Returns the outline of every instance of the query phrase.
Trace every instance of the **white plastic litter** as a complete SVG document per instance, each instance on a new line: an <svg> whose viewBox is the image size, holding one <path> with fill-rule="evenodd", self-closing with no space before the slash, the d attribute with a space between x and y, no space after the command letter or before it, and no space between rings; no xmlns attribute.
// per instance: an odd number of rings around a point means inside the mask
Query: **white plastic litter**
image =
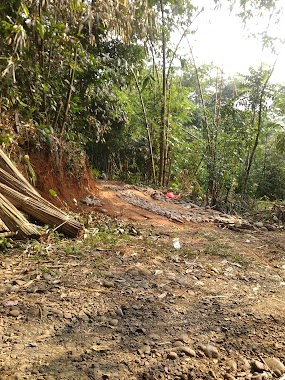
<svg viewBox="0 0 285 380"><path fill-rule="evenodd" d="M180 243L179 238L174 238L173 241L173 247L178 250L178 249L182 248L181 247Z"/></svg>

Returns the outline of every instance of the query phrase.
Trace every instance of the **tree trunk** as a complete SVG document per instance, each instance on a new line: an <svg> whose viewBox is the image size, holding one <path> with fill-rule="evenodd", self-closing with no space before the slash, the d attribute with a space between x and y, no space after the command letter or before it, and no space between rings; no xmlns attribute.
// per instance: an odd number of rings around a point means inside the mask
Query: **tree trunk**
<svg viewBox="0 0 285 380"><path fill-rule="evenodd" d="M73 86L75 74L75 68L73 67L70 68L69 82L69 86L65 104L64 109L64 113L62 123L60 129L60 136L62 136L65 128L65 125L66 123L69 110L71 97L73 89ZM74 58L74 66L76 65L77 61L77 48L75 49Z"/></svg>
<svg viewBox="0 0 285 380"><path fill-rule="evenodd" d="M163 76L162 81L163 81L162 86L162 95L161 116L160 139L160 151L159 172L159 176L158 180L160 185L163 186L165 181L165 169L166 147L166 123L167 89L166 66L166 46L165 23L164 4L164 0L160 0L160 6L162 21L162 57L163 61L162 76Z"/></svg>
<svg viewBox="0 0 285 380"><path fill-rule="evenodd" d="M246 163L245 174L245 176L242 188L242 199L244 199L246 194L247 188L248 183L252 166L256 150L259 144L259 140L262 128L262 122L263 104L265 93L266 88L271 77L275 67L276 61L275 62L268 76L265 81L263 86L261 90L258 107L258 112L257 131L255 137L253 146L251 150L248 155L248 159ZM252 122L254 125L255 121L255 117Z"/></svg>
<svg viewBox="0 0 285 380"><path fill-rule="evenodd" d="M156 184L157 180L156 177L155 164L154 162L153 147L150 132L149 124L145 106L144 101L142 95L141 89L140 89L137 77L134 71L132 70L133 75L135 79L135 81L139 96L142 109L144 117L147 133L149 148L149 152L151 160L152 168L152 175L154 183Z"/></svg>

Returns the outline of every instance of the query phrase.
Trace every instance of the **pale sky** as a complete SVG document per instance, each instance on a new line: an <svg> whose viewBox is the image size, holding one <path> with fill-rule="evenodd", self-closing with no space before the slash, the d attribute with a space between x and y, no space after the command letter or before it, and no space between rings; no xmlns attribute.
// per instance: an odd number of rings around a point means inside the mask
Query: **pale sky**
<svg viewBox="0 0 285 380"><path fill-rule="evenodd" d="M197 65L204 63L213 64L223 68L225 75L233 75L237 73L247 74L249 66L253 66L256 70L263 61L263 63L273 64L276 58L269 50L263 52L261 43L252 38L251 40L247 38L248 33L243 28L242 23L237 16L229 14L229 11L223 10L208 11L211 0L199 0L199 5L206 4L204 12L199 15L195 23L195 27L197 31L190 39ZM285 85L285 45L279 47L279 54L272 80ZM272 31L285 39L285 17L283 13L283 19L278 24L272 25ZM252 26L249 25L250 30L254 32L265 29L268 21L267 18L262 26L262 20L258 20L258 25L253 25L257 20L251 22ZM283 6L285 11L285 4Z"/></svg>

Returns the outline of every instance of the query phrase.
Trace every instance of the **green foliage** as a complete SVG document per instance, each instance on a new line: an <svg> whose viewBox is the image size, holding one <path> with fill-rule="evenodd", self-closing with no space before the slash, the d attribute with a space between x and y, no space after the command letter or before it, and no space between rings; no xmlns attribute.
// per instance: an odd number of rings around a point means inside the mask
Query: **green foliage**
<svg viewBox="0 0 285 380"><path fill-rule="evenodd" d="M98 179L100 175L100 171L98 169L94 168L92 168L91 173L92 171L92 175L94 179Z"/></svg>
<svg viewBox="0 0 285 380"><path fill-rule="evenodd" d="M49 194L53 197L57 197L57 194L55 190L51 189L49 189Z"/></svg>
<svg viewBox="0 0 285 380"><path fill-rule="evenodd" d="M82 248L77 246L77 245L73 244L75 245L65 247L64 249L63 247L64 252L69 255L74 256L80 256L82 253Z"/></svg>
<svg viewBox="0 0 285 380"><path fill-rule="evenodd" d="M11 240L4 237L0 237L0 252L4 252L8 250L8 249L13 247L12 243L11 245Z"/></svg>
<svg viewBox="0 0 285 380"><path fill-rule="evenodd" d="M124 241L129 239L129 235L122 227L122 229L115 225L109 224L111 225L101 226L98 228L91 230L91 233L86 237L85 242L86 244L90 244L92 246L100 244L107 248L111 246L113 246L119 243L123 240Z"/></svg>
<svg viewBox="0 0 285 380"><path fill-rule="evenodd" d="M252 181L255 185L255 191L254 195L258 198L262 198L266 197L271 201L283 199L285 198L284 182L285 180L285 171L284 152L271 148L274 147L274 134L271 136L267 136L267 140L265 140L261 150L260 149L257 155L255 162L254 170L252 176Z"/></svg>
<svg viewBox="0 0 285 380"><path fill-rule="evenodd" d="M32 121L37 128L40 139L54 156L58 166L66 158L65 172L79 179L85 165L84 149L89 155L95 179L102 170L112 178L119 177L134 183L147 183L155 185L159 182L176 190L187 192L195 199L224 210L241 194L256 197L283 198L284 167L283 162L285 139L282 127L285 123L285 86L267 84L271 68L251 69L248 75L225 80L220 69L211 65L195 66L195 60L179 54L179 45L183 38L193 32L191 23L202 9L195 8L191 0L139 1L112 2L83 2L63 0L59 8L56 2L38 2L34 0L13 0L0 5L0 31L1 111L16 110L22 121ZM237 2L227 1L242 18L259 16L276 5L279 11L279 0L255 2L248 0ZM2 129L0 142L8 146L11 142L10 130ZM27 161L26 168L32 180L36 179L31 165ZM182 35L176 46L172 38L173 33ZM53 190L49 195L57 197ZM278 11L272 17L278 18Z"/></svg>
<svg viewBox="0 0 285 380"><path fill-rule="evenodd" d="M56 3L46 3L22 0L10 2L7 6L2 5L0 9L0 44L1 58L0 62L2 106L8 109L12 107L17 108L24 119L33 119L43 136L51 147L54 137L65 132L69 133L68 138L75 139L71 131L90 137L89 133L94 127L97 140L101 138L105 130L115 122L125 123L123 112L116 103L114 88L121 86L128 74L119 62L122 56L130 63L137 60L143 49L135 44L127 46L125 42L136 33L136 37L144 33L145 4L140 2L141 11L138 19L136 1L130 3L126 0L127 12L110 0L98 5L94 1L92 5L64 0L59 8Z"/></svg>

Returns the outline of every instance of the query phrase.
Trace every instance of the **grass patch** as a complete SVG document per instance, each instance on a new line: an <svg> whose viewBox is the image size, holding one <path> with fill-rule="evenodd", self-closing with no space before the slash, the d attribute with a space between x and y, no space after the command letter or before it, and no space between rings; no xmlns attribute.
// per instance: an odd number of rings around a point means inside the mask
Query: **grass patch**
<svg viewBox="0 0 285 380"><path fill-rule="evenodd" d="M129 240L129 236L127 233L118 231L106 230L98 230L98 229L93 231L88 235L84 241L87 244L93 246L91 245L96 245L99 243L110 246L114 246L118 243L122 241L125 241Z"/></svg>
<svg viewBox="0 0 285 380"><path fill-rule="evenodd" d="M237 253L233 252L230 245L226 242L216 241L216 242L209 245L204 248L202 252L203 253L207 255L218 256L226 258L229 258L235 262L240 263L244 262L242 256Z"/></svg>
<svg viewBox="0 0 285 380"><path fill-rule="evenodd" d="M9 239L4 237L0 237L0 252L6 252L9 248L13 248L12 240Z"/></svg>
<svg viewBox="0 0 285 380"><path fill-rule="evenodd" d="M214 234L210 232L200 232L196 234L198 235L197 236L202 238L208 241L214 241L212 242L219 240L219 236L218 238L217 234Z"/></svg>
<svg viewBox="0 0 285 380"><path fill-rule="evenodd" d="M193 259L202 254L201 250L196 250L189 248L185 248L187 249L182 249L180 254L184 257L187 258L193 258Z"/></svg>
<svg viewBox="0 0 285 380"><path fill-rule="evenodd" d="M72 246L64 247L63 250L66 254L73 256L80 256L82 253L82 249L75 245Z"/></svg>

